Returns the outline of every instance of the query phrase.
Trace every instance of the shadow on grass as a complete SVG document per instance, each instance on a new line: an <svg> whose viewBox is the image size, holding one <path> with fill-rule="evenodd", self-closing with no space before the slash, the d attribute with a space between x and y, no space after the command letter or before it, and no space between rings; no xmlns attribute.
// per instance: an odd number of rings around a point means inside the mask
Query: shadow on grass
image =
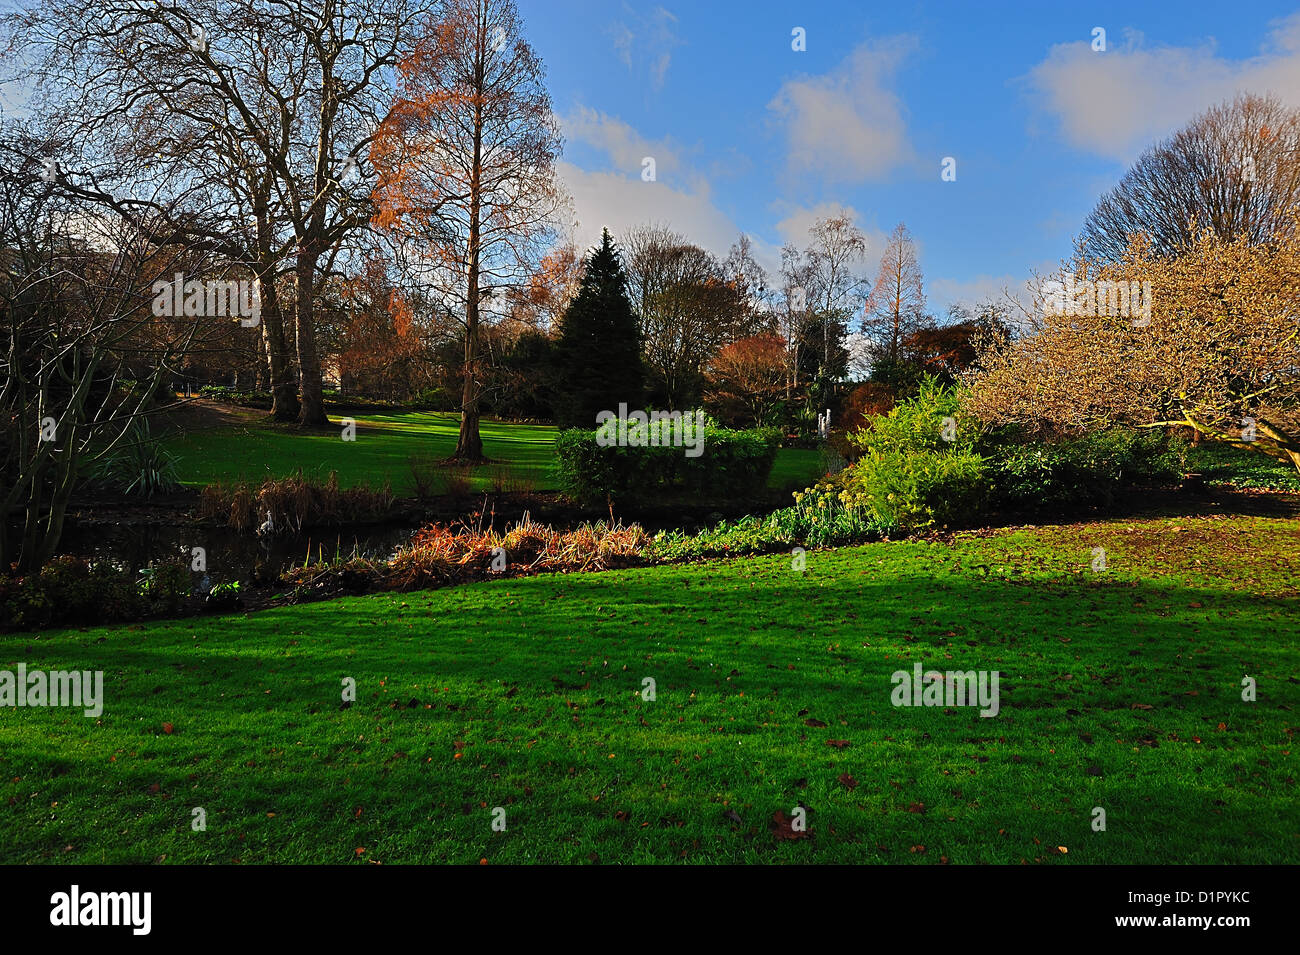
<svg viewBox="0 0 1300 955"><path fill-rule="evenodd" d="M1287 707L1294 704L1295 646L1278 632L1297 613L1296 600L1144 582L1018 581L937 575L923 567L876 572L862 556L833 552L805 576L791 575L786 559L500 581L435 592L347 599L238 617L6 638L1 657L33 667L104 669L106 705L99 723L61 710L11 710L0 729L7 758L0 803L9 800L14 837L4 861L146 860L355 862L355 847L390 861L587 861L591 853L608 860L981 862L1296 862ZM918 661L927 669L1000 671L1001 713L985 720L972 708L894 707L890 675ZM772 812L807 806L814 839L779 844L766 829ZM187 826L192 805L208 806L215 823L202 841ZM487 813L500 805L512 820L505 833L492 833ZM1241 701L1242 675L1259 680L1259 703ZM356 680L356 702L341 705L342 679ZM1106 833L1089 827L1097 805L1109 813ZM655 700L643 699L646 677L655 680Z"/></svg>

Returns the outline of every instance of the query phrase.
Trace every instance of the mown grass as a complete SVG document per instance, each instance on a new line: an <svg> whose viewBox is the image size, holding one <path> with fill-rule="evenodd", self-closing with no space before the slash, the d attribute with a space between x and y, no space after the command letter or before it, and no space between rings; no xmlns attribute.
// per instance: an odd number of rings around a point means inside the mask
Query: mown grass
<svg viewBox="0 0 1300 955"><path fill-rule="evenodd" d="M1271 863L1300 861L1293 747L1300 535L1293 520L1215 516L1078 525L810 552L802 575L785 555L584 575L542 576L403 595L377 595L226 617L3 637L0 667L104 669L106 709L98 720L60 709L0 710L0 862L407 863L645 862L1046 863ZM973 708L894 708L890 674L917 661L927 668L1000 671L1001 714L985 719ZM789 815L807 806L808 839L778 840L768 829L774 813ZM357 702L342 708L342 678L356 679ZM1258 680L1258 702L1241 701L1244 675ZM1092 572L1093 547L1106 549L1107 570ZM206 809L207 831L191 830L193 808ZM1090 828L1096 806L1107 811L1106 832ZM493 832L493 808L505 808L506 831ZM656 700L641 698L645 677L656 680Z"/></svg>
<svg viewBox="0 0 1300 955"><path fill-rule="evenodd" d="M387 478L398 496L410 495L414 490L408 462L412 455L440 460L454 452L459 428L459 416L436 413L413 412L391 415L356 415L355 441L343 441L342 416L332 415L330 421L339 429L334 433L302 433L290 428L258 425L198 429L170 437L165 446L178 457L178 476L183 484L199 487L219 481L288 477L298 470L322 476L337 470L341 487L349 487L365 481L379 487ZM557 431L553 426L483 420L479 423L486 456L508 466L512 477L529 482L535 490L554 490L558 485L552 469ZM768 483L771 488L792 489L809 485L820 474L820 457L815 450L782 449ZM493 467L476 468L470 478L473 491L490 488L495 478Z"/></svg>

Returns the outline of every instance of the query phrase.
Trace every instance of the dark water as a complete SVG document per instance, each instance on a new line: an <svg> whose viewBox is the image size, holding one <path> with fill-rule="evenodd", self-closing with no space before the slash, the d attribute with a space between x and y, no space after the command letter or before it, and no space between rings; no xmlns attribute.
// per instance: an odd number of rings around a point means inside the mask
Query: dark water
<svg viewBox="0 0 1300 955"><path fill-rule="evenodd" d="M251 534L240 534L228 528L129 524L102 526L72 526L66 530L59 548L60 553L87 558L108 559L137 571L155 563L180 559L192 564L194 548L202 548L211 584L235 581L246 582L254 578L272 579L291 566L301 566L304 561L343 559L356 555L383 560L409 541L414 529L403 524L349 529L323 528L297 536L261 539Z"/></svg>
<svg viewBox="0 0 1300 955"><path fill-rule="evenodd" d="M340 528L318 527L300 535L263 538L221 527L195 526L185 522L107 523L80 524L71 520L66 527L58 553L91 559L108 560L137 572L156 563L182 560L192 564L194 548L202 548L210 585L234 581L270 583L291 567L321 560L347 559L355 555L380 560L391 558L398 548L408 544L418 525L426 521L407 521ZM639 523L648 532L675 529L691 532L713 524L723 515L706 508L682 507L617 515L626 523ZM535 512L534 517L557 530L570 530L584 521L608 520L608 514L560 510ZM491 514L491 520L481 522L503 530L523 516L516 509ZM448 521L444 515L442 521L458 527L460 520ZM756 508L760 514L769 508Z"/></svg>

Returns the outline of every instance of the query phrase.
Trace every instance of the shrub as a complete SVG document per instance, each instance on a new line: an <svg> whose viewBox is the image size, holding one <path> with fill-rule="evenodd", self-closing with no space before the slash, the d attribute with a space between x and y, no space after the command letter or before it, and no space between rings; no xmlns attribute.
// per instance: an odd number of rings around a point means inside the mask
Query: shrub
<svg viewBox="0 0 1300 955"><path fill-rule="evenodd" d="M469 493L472 485L470 469L468 465L438 460L426 455L414 455L408 456L408 465L416 497L423 501L439 496L463 496Z"/></svg>
<svg viewBox="0 0 1300 955"><path fill-rule="evenodd" d="M983 457L964 451L918 451L906 453L894 449L871 452L854 465L852 486L875 518L884 526L905 530L923 530L938 525L953 525L966 523L983 512L988 500L990 485Z"/></svg>
<svg viewBox="0 0 1300 955"><path fill-rule="evenodd" d="M116 447L98 463L92 474L92 481L127 494L147 498L176 490L180 485L177 477L175 456L153 438L147 421L136 419Z"/></svg>
<svg viewBox="0 0 1300 955"><path fill-rule="evenodd" d="M780 445L780 433L772 429L734 431L705 425L701 455L689 458L687 448L668 445L656 447L601 447L596 432L574 429L561 432L556 444L557 471L562 491L582 503L602 502L608 498L622 502L658 500L687 496L710 501L757 495L765 486Z"/></svg>
<svg viewBox="0 0 1300 955"><path fill-rule="evenodd" d="M1122 487L1176 481L1182 476L1186 460L1186 442L1181 438L1157 433L1118 428L1050 441L1027 442L1022 434L1004 430L986 438L983 445L992 463L991 474L994 484L994 499L999 505L1033 509L1109 505Z"/></svg>
<svg viewBox="0 0 1300 955"><path fill-rule="evenodd" d="M489 471L489 487L495 494L508 494L527 493L534 490L533 482L526 477L517 473L511 466L503 462L497 462L492 465Z"/></svg>
<svg viewBox="0 0 1300 955"><path fill-rule="evenodd" d="M927 376L915 397L898 403L889 414L871 419L865 428L848 438L864 452L847 474L847 488L881 525L902 530L923 530L933 526L965 523L982 512L991 493L986 461L974 450L978 434L975 424L961 414L959 392Z"/></svg>
<svg viewBox="0 0 1300 955"><path fill-rule="evenodd" d="M693 534L680 531L662 531L650 541L646 551L647 558L659 562L715 556L730 556L787 550L796 545L813 547L866 542L887 536L890 528L880 523L841 484L831 480L794 494L794 504L765 516L748 515L735 521L724 521Z"/></svg>
<svg viewBox="0 0 1300 955"><path fill-rule="evenodd" d="M409 410L436 412L449 412L460 408L461 397L442 388L430 388L417 394L404 404Z"/></svg>
<svg viewBox="0 0 1300 955"><path fill-rule="evenodd" d="M174 561L153 565L141 571L141 578L138 583L139 591L153 606L158 611L165 614L176 614L181 608L185 600L191 593L191 573L186 563Z"/></svg>
<svg viewBox="0 0 1300 955"><path fill-rule="evenodd" d="M191 576L187 563L168 562L146 568L139 577L129 569L105 560L92 561L70 556L61 556L53 559L37 572L20 577L0 576L0 629L42 629L54 626L141 619L154 614L176 614L191 592Z"/></svg>
<svg viewBox="0 0 1300 955"><path fill-rule="evenodd" d="M423 455L412 454L408 456L407 463L412 482L413 494L418 500L425 501L435 496L438 476L438 464L433 458Z"/></svg>

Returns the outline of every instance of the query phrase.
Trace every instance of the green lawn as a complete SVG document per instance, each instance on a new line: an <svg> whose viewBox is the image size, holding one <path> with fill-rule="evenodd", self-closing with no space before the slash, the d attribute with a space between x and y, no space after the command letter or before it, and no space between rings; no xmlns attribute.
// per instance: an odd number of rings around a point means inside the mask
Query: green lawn
<svg viewBox="0 0 1300 955"><path fill-rule="evenodd" d="M535 577L403 595L378 595L227 617L1 637L0 667L104 669L106 709L98 720L58 709L8 709L0 717L0 862L489 863L563 862L1216 863L1300 863L1294 746L1300 534L1293 520L1215 517L1079 525L812 552L799 575L787 555L586 575ZM928 668L1000 671L1001 714L985 720L972 708L894 708L890 675L918 661ZM811 838L780 842L768 829L774 813L789 815L805 806ZM356 679L357 703L340 708L344 677ZM1244 675L1258 680L1258 702L1241 701ZM206 809L207 831L191 831L192 808ZM1094 806L1107 811L1107 831L1090 829ZM1096 546L1106 549L1105 573L1088 568ZM658 683L653 703L638 695L647 676ZM505 808L506 831L492 832L493 808Z"/></svg>
<svg viewBox="0 0 1300 955"><path fill-rule="evenodd" d="M1300 493L1300 474L1290 465L1247 448L1206 441L1189 449L1187 466L1190 471L1200 472L1207 482L1229 484L1242 489L1277 490Z"/></svg>
<svg viewBox="0 0 1300 955"><path fill-rule="evenodd" d="M301 467L305 472L323 474L335 469L343 487L366 481L378 487L387 477L398 495L413 493L408 460L414 454L442 460L454 451L459 427L459 416L437 413L414 412L391 415L357 415L355 441L343 441L341 424L337 435L304 433L262 425L198 429L169 438L165 444L178 458L178 473L184 484L199 487L221 480L288 476ZM553 426L518 424L484 419L480 425L486 456L505 463L513 476L529 481L536 490L555 489L553 446L558 432ZM819 451L781 449L768 484L777 489L803 488L817 479L821 468ZM475 491L488 487L493 480L492 467L478 469L472 478ZM342 416L332 415L330 421L338 423Z"/></svg>

